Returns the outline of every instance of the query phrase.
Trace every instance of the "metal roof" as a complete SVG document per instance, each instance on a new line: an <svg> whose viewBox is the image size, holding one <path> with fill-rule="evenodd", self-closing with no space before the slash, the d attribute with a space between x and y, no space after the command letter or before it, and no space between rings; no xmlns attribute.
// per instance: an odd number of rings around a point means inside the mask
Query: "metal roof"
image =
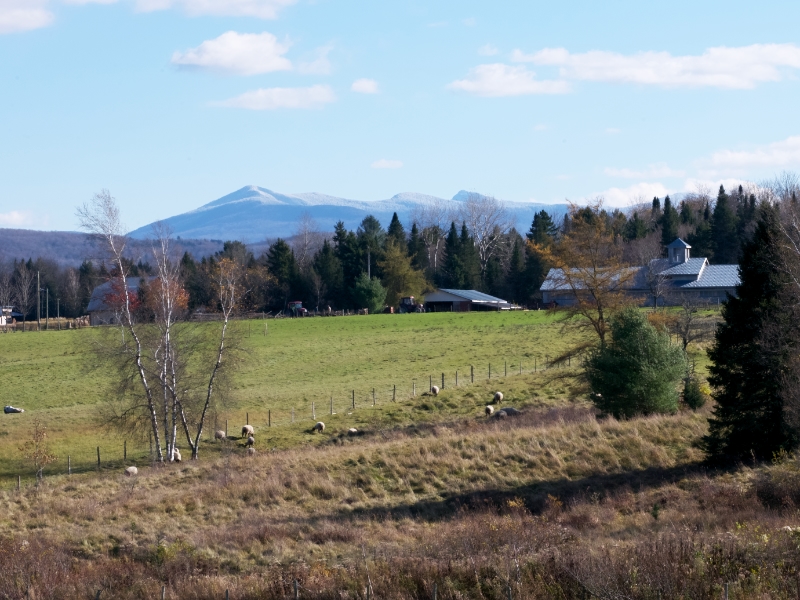
<svg viewBox="0 0 800 600"><path fill-rule="evenodd" d="M112 284L113 280L109 280L93 289L87 308L87 312L110 310L110 307L106 304L105 299L108 294L112 293ZM139 277L128 277L127 282L128 288L130 292L137 293L141 278ZM150 281L156 278L151 276L145 278Z"/></svg>
<svg viewBox="0 0 800 600"><path fill-rule="evenodd" d="M738 265L708 265L703 271L700 277L696 280L680 286L682 289L687 288L733 288L740 284Z"/></svg>
<svg viewBox="0 0 800 600"><path fill-rule="evenodd" d="M666 246L668 248L691 248L691 246L680 238L676 238L673 242Z"/></svg>
<svg viewBox="0 0 800 600"><path fill-rule="evenodd" d="M474 302L507 303L507 301L481 292L474 290L460 290L439 288L439 290Z"/></svg>
<svg viewBox="0 0 800 600"><path fill-rule="evenodd" d="M669 276L684 275L700 275L707 264L707 258L691 258L686 261L661 271L661 275Z"/></svg>

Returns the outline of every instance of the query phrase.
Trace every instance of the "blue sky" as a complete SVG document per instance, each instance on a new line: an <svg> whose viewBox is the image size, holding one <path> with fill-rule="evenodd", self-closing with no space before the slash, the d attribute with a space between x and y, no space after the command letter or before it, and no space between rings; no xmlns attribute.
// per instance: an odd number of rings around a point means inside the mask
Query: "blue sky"
<svg viewBox="0 0 800 600"><path fill-rule="evenodd" d="M800 2L544 2L280 0L0 0L0 227L76 230L75 207L106 187L121 203L126 224L133 228L192 209L250 183L287 193L315 191L358 200L378 200L406 190L449 198L462 188L516 201L560 202L604 195L609 205L627 206L632 200L743 180L756 182L785 170L800 170L800 39Z"/></svg>

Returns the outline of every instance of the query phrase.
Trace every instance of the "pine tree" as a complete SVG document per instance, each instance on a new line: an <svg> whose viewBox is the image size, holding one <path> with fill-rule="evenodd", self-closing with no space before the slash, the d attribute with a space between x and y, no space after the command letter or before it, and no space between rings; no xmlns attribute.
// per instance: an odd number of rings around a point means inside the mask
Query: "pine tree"
<svg viewBox="0 0 800 600"><path fill-rule="evenodd" d="M396 212L394 212L389 226L387 232L387 242L392 241L399 247L406 247L406 235L404 227L400 221Z"/></svg>
<svg viewBox="0 0 800 600"><path fill-rule="evenodd" d="M711 236L714 262L718 264L734 264L738 262L739 254L739 240L737 236L737 222L736 215L730 204L730 199L721 184L711 223Z"/></svg>
<svg viewBox="0 0 800 600"><path fill-rule="evenodd" d="M428 267L428 256L424 242L420 236L418 227L416 223L413 223L408 242L408 253L412 260L412 266L416 269L424 272Z"/></svg>
<svg viewBox="0 0 800 600"><path fill-rule="evenodd" d="M654 197L652 201L651 214L651 223L655 224L658 223L661 217L661 202L658 197Z"/></svg>
<svg viewBox="0 0 800 600"><path fill-rule="evenodd" d="M528 240L541 245L550 245L554 240L557 234L558 229L550 215L544 209L535 214L529 231L526 235Z"/></svg>
<svg viewBox="0 0 800 600"><path fill-rule="evenodd" d="M475 242L468 229L465 223L462 223L460 238L460 242L461 258L464 271L464 289L480 289L481 269L480 260Z"/></svg>
<svg viewBox="0 0 800 600"><path fill-rule="evenodd" d="M664 208L660 222L662 229L661 234L661 239L662 247L665 247L678 237L679 216L672 204L670 197L666 195L664 202Z"/></svg>
<svg viewBox="0 0 800 600"><path fill-rule="evenodd" d="M522 239L516 234L509 263L509 270L507 276L507 288L510 293L510 300L515 303L523 305L528 301L528 295L526 287L525 274L525 260Z"/></svg>
<svg viewBox="0 0 800 600"><path fill-rule="evenodd" d="M638 239L642 239L647 236L648 230L647 223L639 217L638 212L634 211L633 215L627 222L623 230L623 239L626 241L630 241Z"/></svg>
<svg viewBox="0 0 800 600"><path fill-rule="evenodd" d="M787 276L775 267L780 262L780 234L778 209L768 206L762 206L752 239L744 245L739 269L741 282L737 289L737 296L729 299L722 309L723 322L718 326L713 347L709 352L711 361L709 381L716 390L713 395L716 403L708 434L702 441L708 457L713 460L765 459L781 448L789 451L797 445L797 432L787 424L782 397L782 376L791 357L796 354L798 345L790 313L783 299L788 285Z"/></svg>
<svg viewBox="0 0 800 600"><path fill-rule="evenodd" d="M694 212L691 206L688 202L681 201L680 208L680 220L682 224L694 224L696 221Z"/></svg>
<svg viewBox="0 0 800 600"><path fill-rule="evenodd" d="M443 268L441 273L443 286L452 289L464 289L465 281L466 278L462 261L461 243L455 223L456 222L452 222L445 243L444 252L445 254Z"/></svg>

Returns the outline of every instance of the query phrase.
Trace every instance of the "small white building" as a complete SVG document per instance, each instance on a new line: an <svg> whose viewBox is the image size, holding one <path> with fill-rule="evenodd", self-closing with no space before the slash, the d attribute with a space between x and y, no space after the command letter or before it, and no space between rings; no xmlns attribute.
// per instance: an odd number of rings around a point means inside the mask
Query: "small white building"
<svg viewBox="0 0 800 600"><path fill-rule="evenodd" d="M12 325L13 321L13 306L4 306L0 308L0 326Z"/></svg>
<svg viewBox="0 0 800 600"><path fill-rule="evenodd" d="M460 312L483 311L495 311L520 309L520 307L509 303L505 300L474 290L437 289L436 292L425 294L425 312Z"/></svg>

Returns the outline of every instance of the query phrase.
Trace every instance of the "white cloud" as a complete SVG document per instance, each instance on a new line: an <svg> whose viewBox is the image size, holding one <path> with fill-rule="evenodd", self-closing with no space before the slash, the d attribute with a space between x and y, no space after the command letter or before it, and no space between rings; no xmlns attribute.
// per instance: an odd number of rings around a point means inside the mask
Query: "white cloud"
<svg viewBox="0 0 800 600"><path fill-rule="evenodd" d="M499 63L480 65L470 70L469 78L452 82L447 87L451 89L468 92L480 96L491 97L514 96L536 94L561 94L569 91L569 85L566 81L550 80L536 80L534 72L528 70L523 66L511 66Z"/></svg>
<svg viewBox="0 0 800 600"><path fill-rule="evenodd" d="M371 164L371 168L376 169L397 169L402 167L403 165L402 161L396 160L381 159L376 161Z"/></svg>
<svg viewBox="0 0 800 600"><path fill-rule="evenodd" d="M0 213L0 226L7 227L20 227L26 225L32 225L34 221L31 214L25 211L11 211L7 213Z"/></svg>
<svg viewBox="0 0 800 600"><path fill-rule="evenodd" d="M95 4L115 4L119 0L61 0L66 4L78 5Z"/></svg>
<svg viewBox="0 0 800 600"><path fill-rule="evenodd" d="M307 88L269 88L254 90L224 101L213 103L214 106L241 108L252 110L273 110L283 108L316 109L335 101L336 97L331 87L327 85L315 85Z"/></svg>
<svg viewBox="0 0 800 600"><path fill-rule="evenodd" d="M183 9L186 13L192 16L206 15L223 16L247 16L265 19L275 19L281 9L293 5L297 0L136 0L137 11L148 12L170 9L174 7Z"/></svg>
<svg viewBox="0 0 800 600"><path fill-rule="evenodd" d="M533 127L534 131L544 131L549 129L548 125L544 124L538 124Z"/></svg>
<svg viewBox="0 0 800 600"><path fill-rule="evenodd" d="M759 167L779 168L784 167L795 167L800 166L800 135L788 137L784 140L757 147L751 150L739 151L724 150L713 153L708 161L700 161L704 163L709 163L712 167L720 169L739 169Z"/></svg>
<svg viewBox="0 0 800 600"><path fill-rule="evenodd" d="M291 69L292 63L283 56L289 49L289 44L279 42L275 36L269 33L253 34L241 34L234 31L229 31L216 38L202 42L198 47L182 52L175 52L172 57L172 63L181 67L196 68L245 75L251 75Z"/></svg>
<svg viewBox="0 0 800 600"><path fill-rule="evenodd" d="M354 81L351 86L351 90L359 93L370 94L377 94L379 91L378 82L372 79L362 78Z"/></svg>
<svg viewBox="0 0 800 600"><path fill-rule="evenodd" d="M647 169L643 170L634 170L626 168L616 168L608 167L603 170L607 176L633 179L663 178L666 177L685 177L685 171L672 169L662 162L657 164L649 165Z"/></svg>
<svg viewBox="0 0 800 600"><path fill-rule="evenodd" d="M674 56L667 52L645 52L629 55L597 50L574 54L563 48L546 48L533 54L526 54L516 49L512 54L513 61L560 67L560 77L567 79L624 83L634 83L667 87L714 87L730 89L750 89L763 82L781 81L786 75L786 71L800 68L800 47L793 44L755 44L741 47L716 47L707 49L702 55Z"/></svg>
<svg viewBox="0 0 800 600"><path fill-rule="evenodd" d="M47 9L47 0L0 0L0 34L28 31L48 26L54 21L54 14Z"/></svg>
<svg viewBox="0 0 800 600"><path fill-rule="evenodd" d="M486 44L478 49L478 54L482 56L493 56L498 54L499 52L498 48L491 44Z"/></svg>
<svg viewBox="0 0 800 600"><path fill-rule="evenodd" d="M617 128L610 127L605 129L605 133L613 135L613 134L617 134L620 133L621 129Z"/></svg>
<svg viewBox="0 0 800 600"><path fill-rule="evenodd" d="M301 62L298 66L298 71L303 74L326 75L331 73L331 64L327 56L334 47L329 45L321 47L316 50L316 55L314 59L310 61Z"/></svg>
<svg viewBox="0 0 800 600"><path fill-rule="evenodd" d="M700 190L706 190L715 197L720 185L723 185L728 192L737 189L740 184L746 189L752 189L753 185L752 182L738 178L707 179L701 178L689 178L684 181L683 191L688 192L696 192Z"/></svg>
<svg viewBox="0 0 800 600"><path fill-rule="evenodd" d="M465 26L470 27L471 27L475 26L477 22L476 18L472 17L463 20L462 22Z"/></svg>
<svg viewBox="0 0 800 600"><path fill-rule="evenodd" d="M662 197L670 193L670 191L663 184L655 182L641 182L624 188L616 187L610 188L598 194L593 194L589 197L603 196L606 205L614 207L626 207L632 204L649 200L655 196Z"/></svg>

